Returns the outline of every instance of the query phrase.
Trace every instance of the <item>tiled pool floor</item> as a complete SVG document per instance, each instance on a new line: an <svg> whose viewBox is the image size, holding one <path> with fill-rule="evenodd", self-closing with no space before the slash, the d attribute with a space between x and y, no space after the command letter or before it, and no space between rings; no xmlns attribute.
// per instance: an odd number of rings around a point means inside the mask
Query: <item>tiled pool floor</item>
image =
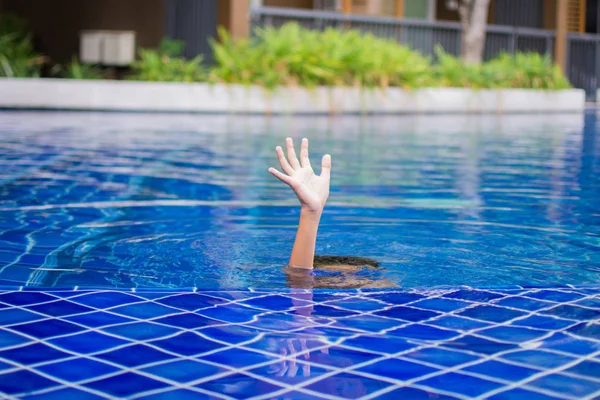
<svg viewBox="0 0 600 400"><path fill-rule="evenodd" d="M496 399L593 399L600 396L600 286L554 288L454 289L427 291L188 291L184 292L80 290L54 291L0 291L0 392L4 398L53 399L137 398L150 399L233 398L281 399L358 398L413 399L491 398Z"/></svg>

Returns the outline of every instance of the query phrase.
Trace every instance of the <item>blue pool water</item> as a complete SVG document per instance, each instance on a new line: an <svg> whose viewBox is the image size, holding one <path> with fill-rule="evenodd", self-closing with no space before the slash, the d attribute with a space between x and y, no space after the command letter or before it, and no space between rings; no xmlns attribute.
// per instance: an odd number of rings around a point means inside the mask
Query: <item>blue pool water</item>
<svg viewBox="0 0 600 400"><path fill-rule="evenodd" d="M0 398L42 400L129 398L149 400L182 399L395 399L594 400L600 398L600 177L600 144L595 113L577 116L312 118L4 112L0 118ZM273 148L287 136L311 138L314 158L330 151L334 161L332 195L323 220L317 248L320 254L355 255L377 258L384 268L377 277L398 283L395 289L331 290L289 289L281 269L288 259L299 210L291 193L265 172L274 163Z"/></svg>
<svg viewBox="0 0 600 400"><path fill-rule="evenodd" d="M86 113L1 112L0 118L0 281L5 285L49 287L180 288L286 288L282 267L289 257L299 210L292 192L269 175L266 168L276 165L273 149L289 135L297 139L309 137L315 161L325 152L332 153L334 168L330 201L322 221L317 250L321 254L367 256L381 261L385 277L404 287L580 284L600 282L600 143L595 115L476 117L457 116L304 118Z"/></svg>

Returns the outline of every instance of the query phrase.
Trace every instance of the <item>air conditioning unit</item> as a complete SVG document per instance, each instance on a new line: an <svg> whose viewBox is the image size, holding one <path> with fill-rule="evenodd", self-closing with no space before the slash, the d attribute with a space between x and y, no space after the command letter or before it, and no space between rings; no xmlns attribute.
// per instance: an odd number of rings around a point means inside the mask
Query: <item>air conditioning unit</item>
<svg viewBox="0 0 600 400"><path fill-rule="evenodd" d="M136 36L134 31L93 30L80 31L80 59L82 63L112 66L126 66L131 64L135 58L135 42Z"/></svg>

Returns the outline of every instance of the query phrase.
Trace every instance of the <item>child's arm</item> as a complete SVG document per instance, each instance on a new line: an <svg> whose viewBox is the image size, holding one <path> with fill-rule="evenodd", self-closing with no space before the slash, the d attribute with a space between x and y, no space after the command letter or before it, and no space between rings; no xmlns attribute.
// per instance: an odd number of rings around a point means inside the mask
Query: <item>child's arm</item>
<svg viewBox="0 0 600 400"><path fill-rule="evenodd" d="M308 140L303 138L302 142L299 162L295 152L292 139L286 138L287 160L281 147L277 147L276 151L283 173L273 168L269 168L269 172L293 189L301 204L300 221L289 264L293 267L312 269L318 228L321 215L329 194L331 162L331 155L325 155L322 160L321 176L316 175L311 166L308 153Z"/></svg>

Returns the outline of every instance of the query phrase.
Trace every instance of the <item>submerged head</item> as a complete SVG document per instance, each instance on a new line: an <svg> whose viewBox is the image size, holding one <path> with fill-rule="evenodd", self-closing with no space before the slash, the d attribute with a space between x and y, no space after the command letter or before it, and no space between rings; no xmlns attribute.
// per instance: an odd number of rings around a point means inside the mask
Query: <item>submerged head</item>
<svg viewBox="0 0 600 400"><path fill-rule="evenodd" d="M355 272L365 268L375 269L379 267L379 262L373 259L363 257L351 256L331 256L325 255L323 256L315 256L313 263L314 269L331 271L346 272Z"/></svg>
<svg viewBox="0 0 600 400"><path fill-rule="evenodd" d="M287 268L287 273L291 286L297 288L318 288L341 289L376 288L386 288L395 287L396 285L382 276L379 262L373 259L363 257L351 256L315 256L313 264L314 268L312 271L300 268Z"/></svg>

